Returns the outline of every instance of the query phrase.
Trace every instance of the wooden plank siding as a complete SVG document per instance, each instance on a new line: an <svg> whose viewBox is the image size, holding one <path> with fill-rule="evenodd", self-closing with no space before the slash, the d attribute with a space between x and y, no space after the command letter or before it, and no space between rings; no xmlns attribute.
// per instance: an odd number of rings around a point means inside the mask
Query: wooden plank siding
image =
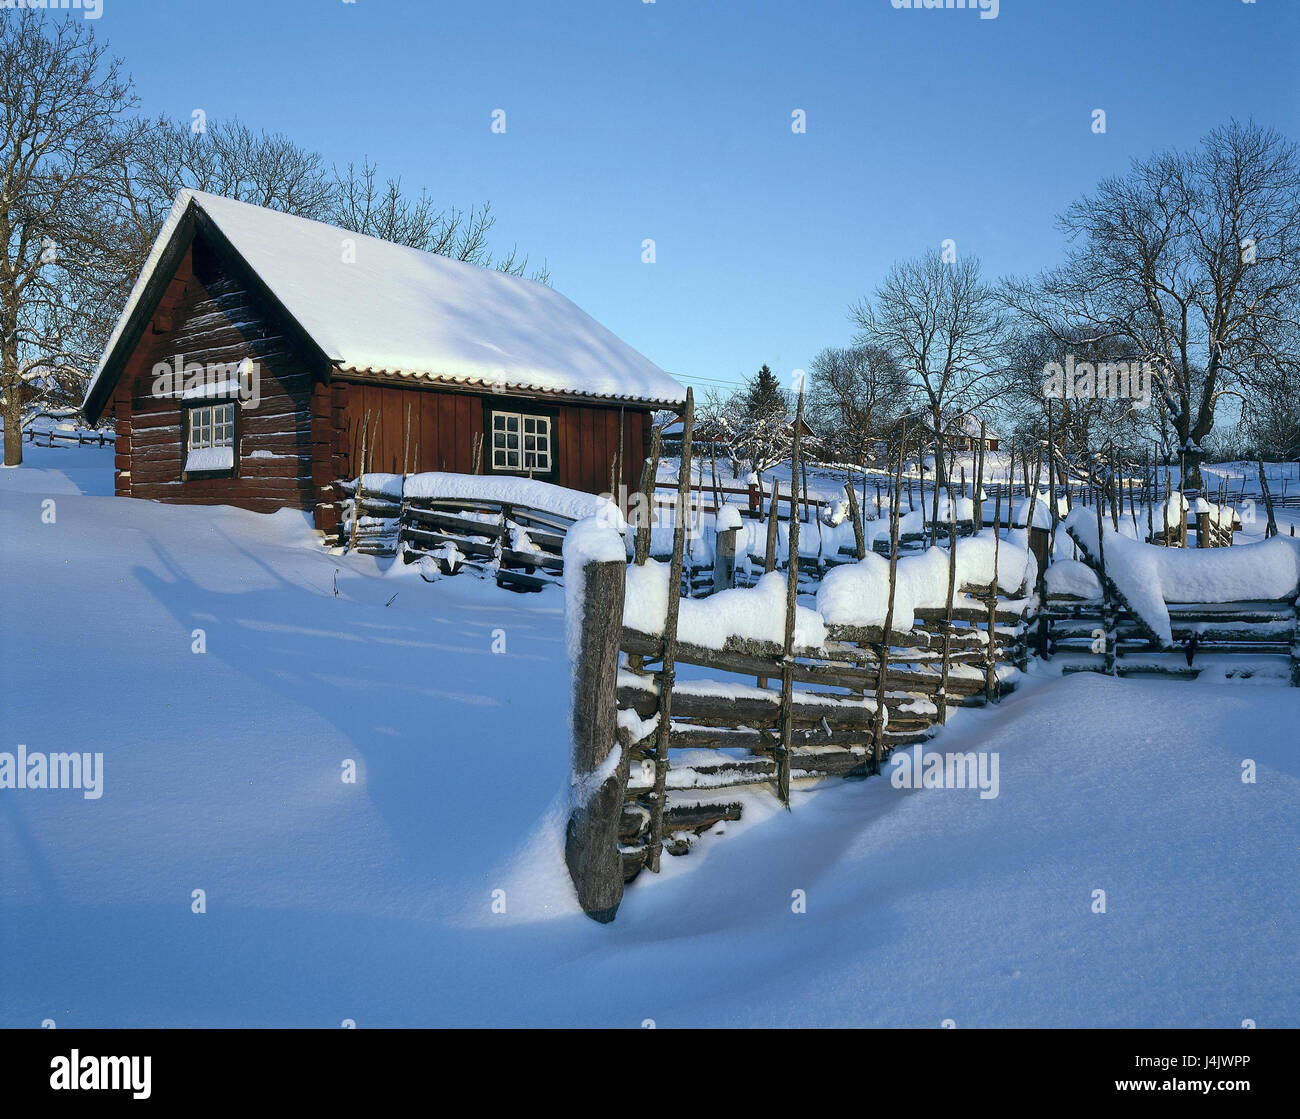
<svg viewBox="0 0 1300 1119"><path fill-rule="evenodd" d="M367 471L377 473L402 473L407 405L411 406L409 459L405 469L411 473L430 471L473 473L473 437L484 434L484 413L489 407L508 408L514 403L526 411L538 401L517 399L507 394L478 394L444 389L355 382L348 384L342 434L351 464L359 465L362 425L369 420ZM593 493L609 491L611 462L618 449L620 406L539 402L554 411L556 469L553 484ZM623 467L620 480L631 496L635 494L648 444L651 412L623 405ZM484 449L480 473L491 474L489 449Z"/></svg>
<svg viewBox="0 0 1300 1119"><path fill-rule="evenodd" d="M228 504L266 513L283 507L314 508L312 398L317 375L245 284L220 263L216 253L198 237L183 258L145 334L131 356L113 397L113 415L128 442L118 453L116 492L134 497L192 504ZM236 476L183 479L183 411L180 399L153 397L154 364L174 361L178 354L185 363L239 362L247 357L259 365L260 399L256 407L238 407Z"/></svg>

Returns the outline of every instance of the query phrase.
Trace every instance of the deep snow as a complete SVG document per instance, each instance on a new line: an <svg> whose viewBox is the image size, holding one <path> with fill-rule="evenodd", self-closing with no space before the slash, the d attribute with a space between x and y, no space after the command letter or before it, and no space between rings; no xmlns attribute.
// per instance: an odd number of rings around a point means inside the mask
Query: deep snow
<svg viewBox="0 0 1300 1119"><path fill-rule="evenodd" d="M997 709L960 712L929 748L998 752L1001 795L985 800L972 790L896 790L886 777L797 789L788 814L761 788L745 793L746 818L630 887L616 923L599 927L576 911L557 834L567 779L567 677L560 589L516 597L468 574L426 585L411 568L322 552L300 514L174 507L104 497L112 451L28 449L31 466L0 472L0 558L6 578L0 644L6 675L0 750L103 750L106 791L97 802L66 790L0 790L0 1025L302 1025L567 1024L633 1026L733 1025L1182 1026L1300 1026L1297 992L1300 691L1283 688L1111 679L1038 670ZM57 522L41 523L41 499L53 495ZM207 913L191 913L193 889L207 890ZM357 784L339 779L345 758L357 762ZM194 628L205 629L207 653L191 653ZM1256 762L1257 783L1241 782L1243 758ZM806 891L807 913L792 913L793 890ZM1095 889L1106 890L1107 913L1092 913ZM506 913L493 914L493 890L505 890Z"/></svg>

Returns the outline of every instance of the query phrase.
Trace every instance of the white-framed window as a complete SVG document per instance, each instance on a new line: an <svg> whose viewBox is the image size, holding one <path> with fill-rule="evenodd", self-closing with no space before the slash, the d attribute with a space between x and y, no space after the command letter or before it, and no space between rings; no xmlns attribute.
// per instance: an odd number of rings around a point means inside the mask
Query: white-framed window
<svg viewBox="0 0 1300 1119"><path fill-rule="evenodd" d="M187 414L186 471L213 471L234 469L234 455L235 403L228 402L189 408Z"/></svg>
<svg viewBox="0 0 1300 1119"><path fill-rule="evenodd" d="M551 417L522 413L495 411L491 412L492 468L497 471L509 471L525 473L551 473L553 460Z"/></svg>

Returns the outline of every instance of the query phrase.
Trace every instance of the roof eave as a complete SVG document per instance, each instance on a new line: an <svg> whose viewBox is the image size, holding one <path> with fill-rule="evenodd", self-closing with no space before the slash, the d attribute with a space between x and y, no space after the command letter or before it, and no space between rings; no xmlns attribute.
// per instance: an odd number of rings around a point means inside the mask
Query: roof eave
<svg viewBox="0 0 1300 1119"><path fill-rule="evenodd" d="M423 371L363 368L344 362L334 362L332 371L337 379L384 383L399 382L458 391L534 397L611 406L630 406L647 409L681 411L685 399L662 398L586 392L571 389L555 388L523 382L505 382L479 377L460 377Z"/></svg>

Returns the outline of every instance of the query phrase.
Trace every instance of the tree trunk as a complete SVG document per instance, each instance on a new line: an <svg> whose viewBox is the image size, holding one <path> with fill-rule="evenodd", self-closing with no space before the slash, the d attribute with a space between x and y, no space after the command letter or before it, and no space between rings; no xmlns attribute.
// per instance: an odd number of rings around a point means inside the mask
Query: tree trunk
<svg viewBox="0 0 1300 1119"><path fill-rule="evenodd" d="M6 391L6 399L4 407L4 466L9 467L21 465L23 453L22 448L22 429L21 420L22 412L19 388L16 386Z"/></svg>
<svg viewBox="0 0 1300 1119"><path fill-rule="evenodd" d="M1180 487L1183 492L1191 491L1198 492L1202 489L1203 481L1201 467L1207 456L1202 450L1186 450L1182 454L1184 475Z"/></svg>

